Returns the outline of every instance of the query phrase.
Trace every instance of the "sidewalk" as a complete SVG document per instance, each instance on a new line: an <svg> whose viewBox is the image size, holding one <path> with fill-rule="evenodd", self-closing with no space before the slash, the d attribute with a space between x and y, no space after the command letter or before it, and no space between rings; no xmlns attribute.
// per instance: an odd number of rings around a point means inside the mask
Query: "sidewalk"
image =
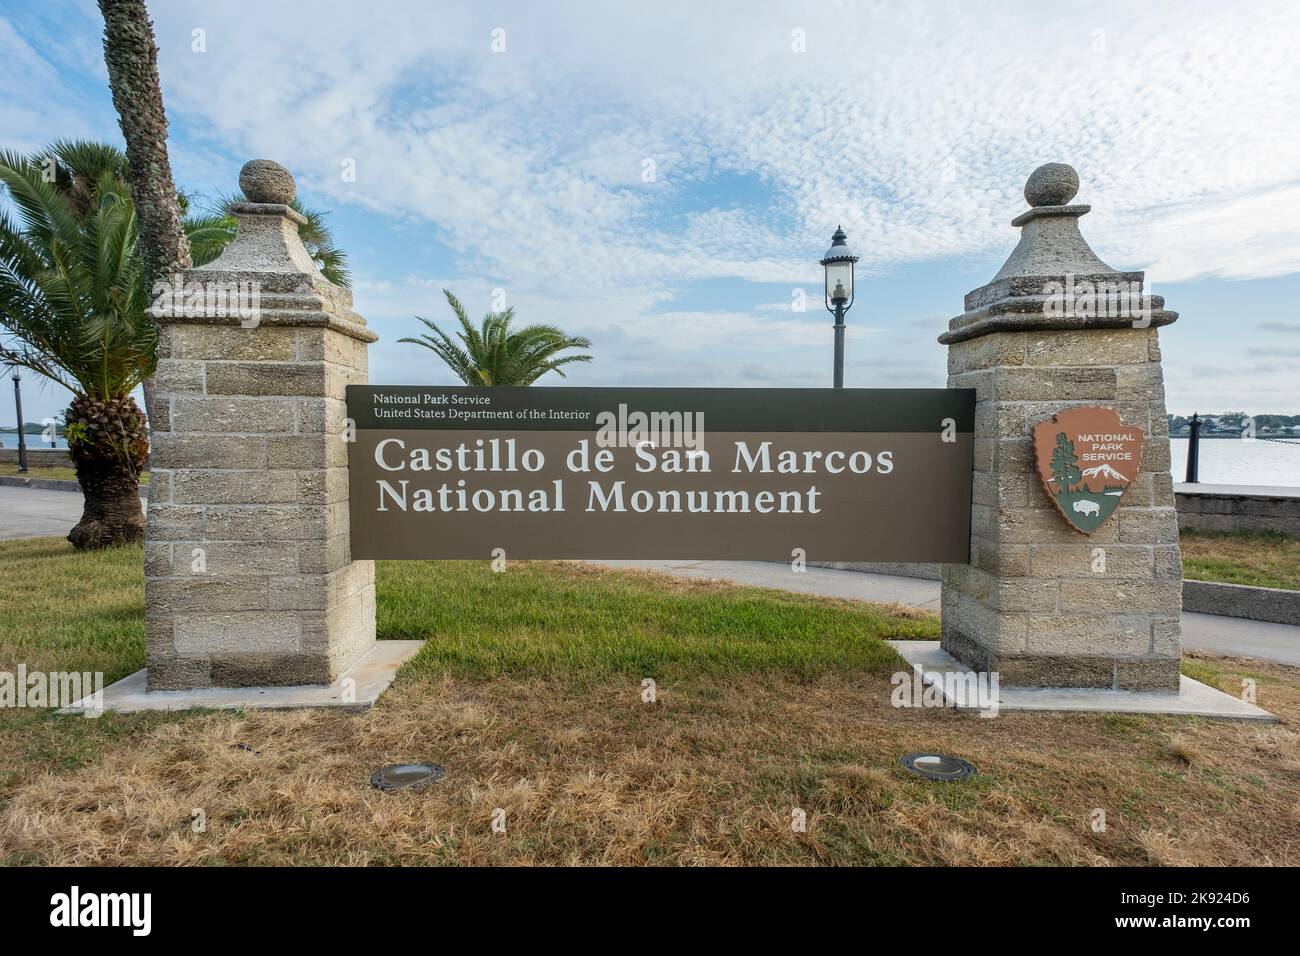
<svg viewBox="0 0 1300 956"><path fill-rule="evenodd" d="M64 537L79 520L82 512L83 496L66 491L0 486L0 540L6 540L50 536Z"/></svg>
<svg viewBox="0 0 1300 956"><path fill-rule="evenodd" d="M763 562L719 561L606 561L597 563L615 567L638 567L687 578L715 578L756 586L883 603L900 603L939 612L940 583L920 579L811 567L797 574L788 565ZM1255 657L1300 667L1300 627L1186 612L1182 616L1183 648L1227 655ZM63 491L0 487L0 540L48 536L64 537L80 517L82 497Z"/></svg>

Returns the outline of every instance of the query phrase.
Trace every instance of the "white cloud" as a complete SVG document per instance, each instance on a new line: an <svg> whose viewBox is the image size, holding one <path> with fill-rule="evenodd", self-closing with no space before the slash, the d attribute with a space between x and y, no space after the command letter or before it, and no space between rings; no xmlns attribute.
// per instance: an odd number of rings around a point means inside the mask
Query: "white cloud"
<svg viewBox="0 0 1300 956"><path fill-rule="evenodd" d="M1024 2L876 3L690 2L620 3L493 4L318 0L307 15L294 4L241 5L181 0L154 5L167 106L186 131L183 148L172 147L179 180L232 189L239 162L257 155L283 160L312 194L427 228L457 256L454 286L481 313L492 278L505 284L527 318L583 328L612 353L573 379L650 381L658 374L740 384L742 369L783 348L778 379L822 378L829 327L773 307L739 312L659 311L692 280L732 278L808 289L810 313L820 308L819 256L831 227L842 222L868 274L905 263L1009 253L1025 175L1042 161L1069 161L1081 172L1085 233L1102 258L1119 268L1149 268L1152 282L1269 276L1300 270L1300 61L1293 52L1300 6L1285 0L1197 6L1105 0L1080 7ZM386 274L387 287L358 282L357 306L370 320L446 314L437 287ZM922 369L942 381L942 351L923 335L891 364L891 377ZM411 370L403 348L384 342L376 349L375 378ZM0 48L21 64L32 56L0 23ZM663 338L658 367L638 342ZM193 28L206 29L207 53L191 52ZM494 28L506 29L506 53L489 48ZM796 28L807 36L807 53L791 50ZM356 161L356 183L339 176L347 159ZM70 111L77 97L59 92L51 101ZM710 184L739 180L735 196ZM654 182L644 182L645 160L654 160Z"/></svg>
<svg viewBox="0 0 1300 956"><path fill-rule="evenodd" d="M233 155L280 155L313 189L383 212L408 211L435 224L451 244L517 282L557 285L581 262L584 284L601 277L652 284L719 276L783 282L810 281L809 256L830 223L844 221L866 266L1004 249L1025 174L1041 161L1063 159L1080 168L1094 243L1122 267L1153 265L1163 282L1210 274L1237 277L1274 273L1300 261L1300 193L1292 186L1299 156L1300 70L1290 48L1300 20L1295 5L1267 3L1198 8L1110 3L1049 15L1041 5L828 5L791 10L780 3L616 5L593 17L587 5L440 6L435 17L423 3L378 4L357 24L355 3L319 3L308 19L292 8L266 7L250 32L242 10L176 3L158 11L170 105L208 121ZM764 226L765 210L705 210L674 216L673 205L684 185L721 170L757 176L770 187L789 228ZM190 53L187 32L195 21L207 24L209 53ZM491 29L507 29L506 53L489 51ZM356 158L358 182L342 183L338 164ZM791 52L791 30L806 30L808 53ZM657 183L639 179L645 158L657 162Z"/></svg>

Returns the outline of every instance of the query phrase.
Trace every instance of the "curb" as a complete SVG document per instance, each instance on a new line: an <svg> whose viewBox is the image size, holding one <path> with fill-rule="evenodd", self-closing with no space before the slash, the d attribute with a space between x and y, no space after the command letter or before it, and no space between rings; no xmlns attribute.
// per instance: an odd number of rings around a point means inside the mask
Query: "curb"
<svg viewBox="0 0 1300 956"><path fill-rule="evenodd" d="M80 484L74 480L49 479L17 476L0 476L0 487L17 487L61 491L80 492Z"/></svg>
<svg viewBox="0 0 1300 956"><path fill-rule="evenodd" d="M1184 579L1183 609L1187 611L1291 625L1300 625L1300 591Z"/></svg>

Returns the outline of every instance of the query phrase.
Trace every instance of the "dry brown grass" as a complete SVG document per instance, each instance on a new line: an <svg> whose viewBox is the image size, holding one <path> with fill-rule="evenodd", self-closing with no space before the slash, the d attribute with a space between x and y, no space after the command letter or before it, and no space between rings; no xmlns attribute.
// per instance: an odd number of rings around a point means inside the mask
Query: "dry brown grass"
<svg viewBox="0 0 1300 956"><path fill-rule="evenodd" d="M1282 666L1204 659L1230 682L1246 672L1258 681L1261 704L1286 718L1279 726L1136 717L1012 715L987 720L945 711L893 710L887 677L827 675L804 681L760 676L694 679L660 685L658 704L642 704L638 680L576 684L554 679L407 676L368 713L270 712L201 715L144 727L77 772L33 774L14 788L0 814L0 852L11 862L99 864L891 864L1247 865L1300 863L1300 745L1292 727L1300 712L1300 673ZM910 777L896 765L899 755L919 748L953 752L974 761L981 775L961 784L929 783ZM368 786L368 773L382 764L417 759L444 764L447 778L422 793L381 793ZM807 812L807 832L792 832L791 813L796 806ZM206 811L206 833L191 832L191 812ZM1093 808L1106 810L1106 832L1092 832ZM506 811L506 833L491 832L495 809Z"/></svg>

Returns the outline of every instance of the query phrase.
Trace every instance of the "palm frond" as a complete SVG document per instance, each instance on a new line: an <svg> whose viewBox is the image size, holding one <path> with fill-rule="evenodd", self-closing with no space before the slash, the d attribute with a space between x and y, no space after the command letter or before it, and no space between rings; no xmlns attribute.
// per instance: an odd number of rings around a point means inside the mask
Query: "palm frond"
<svg viewBox="0 0 1300 956"><path fill-rule="evenodd" d="M591 362L590 354L560 355L569 350L590 348L591 342L583 337L569 335L557 327L543 324L529 326L516 330L512 326L514 311L512 307L500 312L489 311L477 327L469 318L462 304L450 290L444 289L444 294L460 327L456 335L462 344L458 345L432 321L416 316L433 334L398 340L431 349L465 384L489 386L531 385L541 376L552 371L565 378L561 367L576 362Z"/></svg>
<svg viewBox="0 0 1300 956"><path fill-rule="evenodd" d="M190 243L191 260L194 266L202 266L214 261L235 237L236 223L233 217L213 214L200 216L190 216L183 219L182 226Z"/></svg>
<svg viewBox="0 0 1300 956"><path fill-rule="evenodd" d="M109 170L88 181L89 201L83 208L51 179L42 163L0 153L0 181L18 214L0 214L0 330L6 338L0 347L4 360L32 369L77 393L104 399L124 396L151 372L156 362L156 329L146 313L134 205Z"/></svg>

